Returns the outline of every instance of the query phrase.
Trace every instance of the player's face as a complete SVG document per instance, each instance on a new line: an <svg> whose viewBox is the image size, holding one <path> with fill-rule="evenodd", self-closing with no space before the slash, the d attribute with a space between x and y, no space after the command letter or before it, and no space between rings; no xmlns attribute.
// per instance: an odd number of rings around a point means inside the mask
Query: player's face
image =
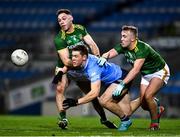
<svg viewBox="0 0 180 137"><path fill-rule="evenodd" d="M59 24L62 29L62 30L67 31L68 31L68 30L71 26L72 25L73 17L70 15L63 13L62 13L58 15L58 22Z"/></svg>
<svg viewBox="0 0 180 137"><path fill-rule="evenodd" d="M79 53L81 52L77 51L72 51L72 61L73 67L78 67L82 66L83 62L86 60L86 56L84 54L84 56Z"/></svg>
<svg viewBox="0 0 180 137"><path fill-rule="evenodd" d="M132 31L127 30L123 30L121 33L121 41L122 47L125 47L123 48L130 46L132 41L133 41L133 36L131 32Z"/></svg>

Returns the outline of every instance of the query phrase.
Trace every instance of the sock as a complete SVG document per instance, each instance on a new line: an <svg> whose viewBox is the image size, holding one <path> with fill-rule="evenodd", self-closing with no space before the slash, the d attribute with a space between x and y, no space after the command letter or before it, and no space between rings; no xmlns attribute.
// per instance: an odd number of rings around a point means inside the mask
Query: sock
<svg viewBox="0 0 180 137"><path fill-rule="evenodd" d="M160 107L160 102L158 98L154 97L153 99L158 107L159 105Z"/></svg>
<svg viewBox="0 0 180 137"><path fill-rule="evenodd" d="M125 115L119 119L121 119L121 121L128 121L129 119L129 117Z"/></svg>
<svg viewBox="0 0 180 137"><path fill-rule="evenodd" d="M152 118L151 123L158 123L158 119L153 119Z"/></svg>
<svg viewBox="0 0 180 137"><path fill-rule="evenodd" d="M101 118L102 121L107 121L107 119L105 113L103 109L101 109L103 110L99 109L99 114Z"/></svg>
<svg viewBox="0 0 180 137"><path fill-rule="evenodd" d="M107 121L107 119L105 115L101 115L101 120L103 121Z"/></svg>
<svg viewBox="0 0 180 137"><path fill-rule="evenodd" d="M66 119L66 113L67 112L63 111L59 113L60 119L61 120Z"/></svg>
<svg viewBox="0 0 180 137"><path fill-rule="evenodd" d="M98 99L96 98L92 100L92 103L95 109L99 115L101 119L101 121L107 121L107 120L104 110L100 104L99 103Z"/></svg>

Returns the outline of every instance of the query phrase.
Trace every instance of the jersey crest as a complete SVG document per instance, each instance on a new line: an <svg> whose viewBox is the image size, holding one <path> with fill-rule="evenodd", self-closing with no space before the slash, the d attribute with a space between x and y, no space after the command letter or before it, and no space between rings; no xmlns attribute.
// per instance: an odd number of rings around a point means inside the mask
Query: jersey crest
<svg viewBox="0 0 180 137"><path fill-rule="evenodd" d="M127 52L126 51L125 56L127 60L127 62L131 63L132 65L136 59L136 58L131 52Z"/></svg>

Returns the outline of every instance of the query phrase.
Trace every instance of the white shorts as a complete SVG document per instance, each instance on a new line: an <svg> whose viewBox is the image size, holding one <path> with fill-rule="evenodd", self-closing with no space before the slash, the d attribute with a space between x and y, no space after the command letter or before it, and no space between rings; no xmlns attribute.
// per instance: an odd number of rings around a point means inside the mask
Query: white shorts
<svg viewBox="0 0 180 137"><path fill-rule="evenodd" d="M149 74L142 76L141 80L141 84L145 85L149 85L149 83L151 79L157 77L155 78L159 78L163 80L166 85L168 81L170 76L170 72L169 68L167 64L165 64L165 67L159 71L151 74Z"/></svg>

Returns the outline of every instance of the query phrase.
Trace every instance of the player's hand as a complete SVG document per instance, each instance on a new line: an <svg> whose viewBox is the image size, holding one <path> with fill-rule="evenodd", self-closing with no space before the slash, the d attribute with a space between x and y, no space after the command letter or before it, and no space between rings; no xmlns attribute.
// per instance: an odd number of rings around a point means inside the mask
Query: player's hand
<svg viewBox="0 0 180 137"><path fill-rule="evenodd" d="M102 67L107 61L107 59L103 57L100 57L98 60L97 64Z"/></svg>
<svg viewBox="0 0 180 137"><path fill-rule="evenodd" d="M120 81L120 82L117 86L115 90L114 90L112 94L112 98L116 100L120 97L121 97L122 92L125 86L125 83L122 81Z"/></svg>
<svg viewBox="0 0 180 137"><path fill-rule="evenodd" d="M67 109L71 107L79 105L78 104L78 100L70 98L68 98L64 100L63 103L63 109Z"/></svg>
<svg viewBox="0 0 180 137"><path fill-rule="evenodd" d="M62 78L63 72L61 71L59 71L54 77L52 81L53 84L58 84L58 82L62 80Z"/></svg>

